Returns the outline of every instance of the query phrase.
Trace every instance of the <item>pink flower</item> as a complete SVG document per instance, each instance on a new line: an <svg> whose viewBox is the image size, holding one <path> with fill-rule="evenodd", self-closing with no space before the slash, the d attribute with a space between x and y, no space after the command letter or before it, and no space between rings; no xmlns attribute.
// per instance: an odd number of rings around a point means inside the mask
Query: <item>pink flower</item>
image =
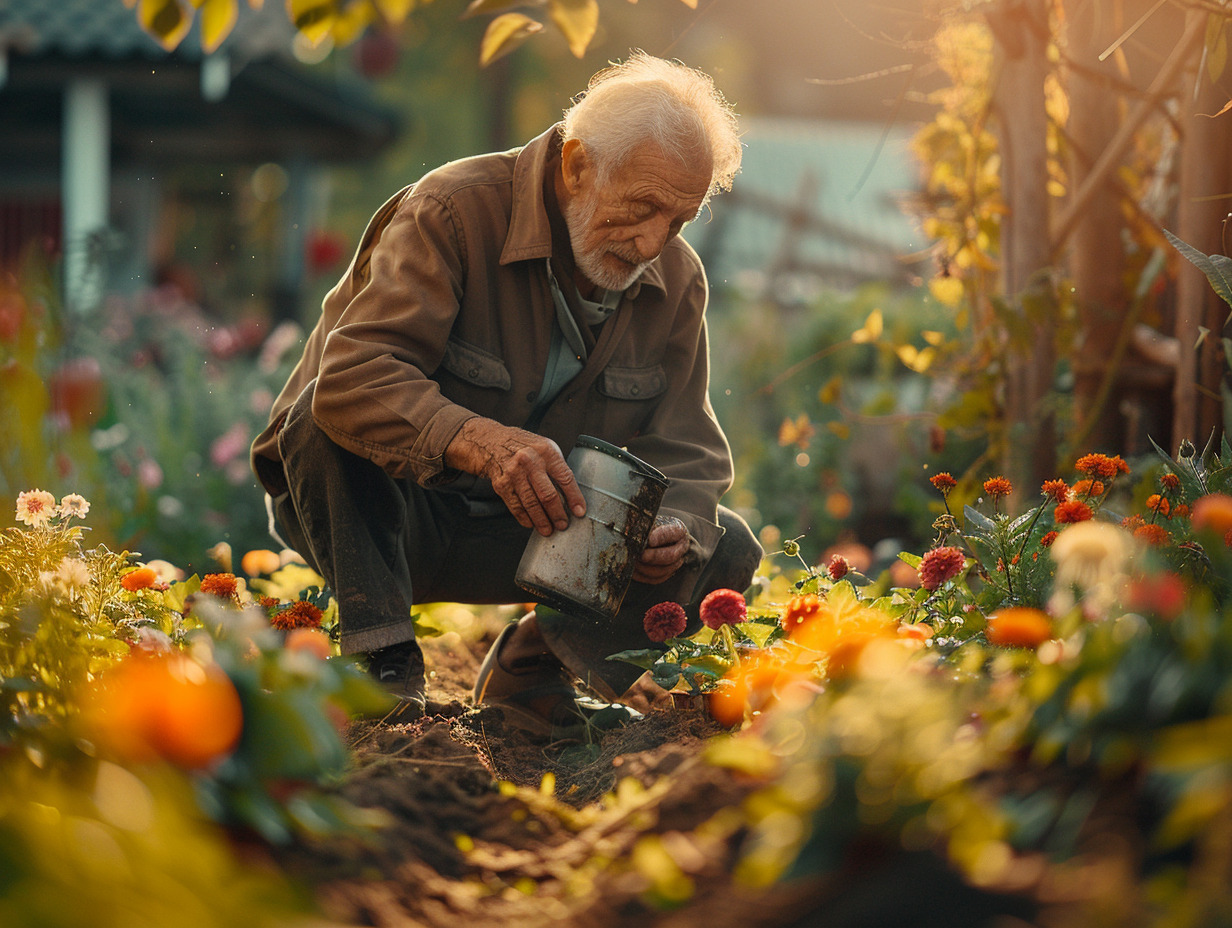
<svg viewBox="0 0 1232 928"><path fill-rule="evenodd" d="M676 602L662 602L650 607L647 611L644 618L644 629L649 639L654 642L660 643L670 638L676 637L683 633L687 624L687 616L683 607Z"/></svg>
<svg viewBox="0 0 1232 928"><path fill-rule="evenodd" d="M842 555L836 554L831 557L828 567L828 572L831 579L835 581L839 580L847 574L851 568L850 562Z"/></svg>
<svg viewBox="0 0 1232 928"><path fill-rule="evenodd" d="M956 576L962 571L965 561L962 551L956 547L946 546L931 550L924 555L918 570L921 585L925 590L933 591L939 588L942 584Z"/></svg>
<svg viewBox="0 0 1232 928"><path fill-rule="evenodd" d="M744 621L747 615L747 605L744 597L740 592L729 589L717 589L708 594L701 603L700 616L703 623L711 629L717 629L724 625L738 624Z"/></svg>

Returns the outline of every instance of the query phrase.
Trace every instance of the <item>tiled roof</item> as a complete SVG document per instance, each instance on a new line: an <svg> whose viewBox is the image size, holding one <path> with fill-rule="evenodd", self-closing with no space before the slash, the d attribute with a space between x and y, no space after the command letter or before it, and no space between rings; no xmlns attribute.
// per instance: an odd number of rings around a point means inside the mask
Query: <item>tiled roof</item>
<svg viewBox="0 0 1232 928"><path fill-rule="evenodd" d="M139 55L152 58L164 58L168 53L138 25L136 13L121 0L3 0L0 4L0 46L22 54L44 56L125 58ZM293 32L282 3L272 0L256 11L246 2L240 2L237 24L221 47L248 58L284 53L289 49ZM203 56L197 22L192 30L173 54L192 61Z"/></svg>

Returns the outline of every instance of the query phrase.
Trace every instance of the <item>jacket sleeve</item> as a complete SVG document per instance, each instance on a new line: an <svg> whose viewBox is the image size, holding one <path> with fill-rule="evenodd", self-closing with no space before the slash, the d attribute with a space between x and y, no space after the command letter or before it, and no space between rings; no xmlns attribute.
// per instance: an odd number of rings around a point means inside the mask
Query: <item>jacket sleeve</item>
<svg viewBox="0 0 1232 928"><path fill-rule="evenodd" d="M409 477L424 485L444 471L444 450L472 412L446 399L430 376L439 366L459 307L465 270L465 242L449 204L434 196L409 191L383 223L375 218L365 235L348 281L327 296L339 318L323 345L312 413L322 429L341 447L373 461L395 477Z"/></svg>
<svg viewBox="0 0 1232 928"><path fill-rule="evenodd" d="M640 434L628 442L627 449L663 472L671 481L659 511L661 515L678 517L685 525L692 540L685 570L700 570L711 556L724 531L717 524L717 503L732 485L733 469L730 448L709 400L709 352L707 330L704 318L708 286L700 270L689 286L665 354L664 365L669 372L669 388Z"/></svg>

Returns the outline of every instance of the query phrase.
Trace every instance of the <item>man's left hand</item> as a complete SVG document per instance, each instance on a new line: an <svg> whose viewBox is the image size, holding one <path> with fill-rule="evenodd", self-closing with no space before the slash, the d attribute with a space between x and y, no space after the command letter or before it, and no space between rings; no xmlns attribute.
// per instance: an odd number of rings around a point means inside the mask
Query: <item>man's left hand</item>
<svg viewBox="0 0 1232 928"><path fill-rule="evenodd" d="M634 568L633 579L638 582L653 584L661 583L671 577L681 566L689 548L689 541L685 524L675 517L659 517L649 533L646 547Z"/></svg>

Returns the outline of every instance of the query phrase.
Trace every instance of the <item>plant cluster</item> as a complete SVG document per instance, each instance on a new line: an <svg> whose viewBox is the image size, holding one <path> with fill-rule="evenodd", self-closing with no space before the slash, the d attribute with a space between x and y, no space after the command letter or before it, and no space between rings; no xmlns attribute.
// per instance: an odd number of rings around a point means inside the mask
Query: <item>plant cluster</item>
<svg viewBox="0 0 1232 928"><path fill-rule="evenodd" d="M0 533L0 775L11 787L0 800L0 843L4 848L0 919L4 924L85 923L87 910L111 925L134 905L146 923L255 924L268 922L270 911L299 909L304 903L276 878L241 874L226 836L249 835L277 844L301 836L365 836L377 820L330 792L351 761L341 730L351 715L385 712L390 698L358 667L335 657L328 631L335 609L318 607L320 578L304 567L264 551L243 561L269 574L247 578L224 572L181 579L167 562L136 563L130 554L83 544L90 505L81 495L28 490L16 498L16 526ZM105 874L104 881L61 891L58 855L83 872Z"/></svg>

